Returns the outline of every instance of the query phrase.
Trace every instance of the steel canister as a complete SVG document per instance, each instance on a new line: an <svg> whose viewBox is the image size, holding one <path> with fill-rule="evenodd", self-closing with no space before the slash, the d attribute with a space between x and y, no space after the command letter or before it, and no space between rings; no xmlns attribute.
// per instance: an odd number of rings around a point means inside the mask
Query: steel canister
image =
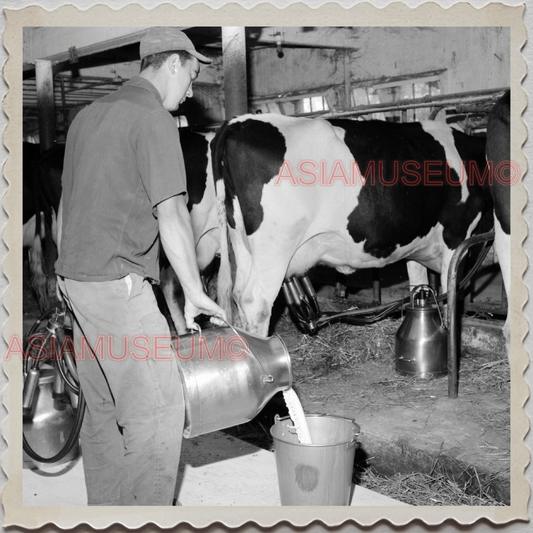
<svg viewBox="0 0 533 533"><path fill-rule="evenodd" d="M447 372L447 331L433 289L426 285L421 285L414 288L411 294L411 301L405 310L405 317L396 334L395 355L397 372L402 374L428 378L445 376Z"/></svg>
<svg viewBox="0 0 533 533"><path fill-rule="evenodd" d="M292 385L292 373L290 357L285 344L279 336L264 338L235 327L217 327L178 337L177 342L177 359L181 372L185 401L185 420L184 437L189 438L251 421L278 391L288 390Z"/></svg>

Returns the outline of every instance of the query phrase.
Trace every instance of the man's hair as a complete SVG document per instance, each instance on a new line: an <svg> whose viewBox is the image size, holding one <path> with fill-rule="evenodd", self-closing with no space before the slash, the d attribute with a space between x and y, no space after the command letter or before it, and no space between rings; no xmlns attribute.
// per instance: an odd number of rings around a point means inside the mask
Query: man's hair
<svg viewBox="0 0 533 533"><path fill-rule="evenodd" d="M142 58L140 70L141 72L147 68L151 66L154 70L158 70L161 67L168 57L174 54L178 54L180 59L180 63L183 65L188 61L192 59L193 57L190 53L184 50L177 50L173 51L168 51L156 53Z"/></svg>

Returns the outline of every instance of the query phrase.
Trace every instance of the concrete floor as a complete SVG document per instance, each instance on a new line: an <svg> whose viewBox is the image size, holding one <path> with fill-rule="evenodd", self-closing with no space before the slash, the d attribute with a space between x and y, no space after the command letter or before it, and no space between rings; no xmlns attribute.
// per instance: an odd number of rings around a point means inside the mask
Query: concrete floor
<svg viewBox="0 0 533 533"><path fill-rule="evenodd" d="M280 506L280 501L275 459L274 453L259 448L221 432L215 432L188 440L184 438L179 472L177 494L183 506ZM82 456L69 463L41 470L29 461L24 463L23 478L23 506L86 506L86 491L84 479ZM404 506L407 505L359 486L353 486L351 506Z"/></svg>

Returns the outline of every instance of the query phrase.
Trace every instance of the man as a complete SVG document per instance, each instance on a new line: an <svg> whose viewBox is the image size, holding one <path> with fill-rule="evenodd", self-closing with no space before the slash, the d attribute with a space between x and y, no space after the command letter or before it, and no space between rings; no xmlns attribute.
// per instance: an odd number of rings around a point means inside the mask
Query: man
<svg viewBox="0 0 533 533"><path fill-rule="evenodd" d="M225 318L224 312L204 293L196 261L192 230L187 208L186 177L178 130L171 114L192 92L191 84L199 74L200 63L212 62L197 51L184 33L174 28L153 28L147 32L140 43L141 71L116 92L96 101L77 115L68 133L62 182L63 189L60 228L60 250L56 268L60 290L74 314L74 341L77 352L79 377L87 405L81 436L83 458L89 505L172 505L177 474L184 420L184 403L176 356L171 347L169 326L159 310L150 284L159 280L158 258L160 242L183 287L186 299L185 316L189 327L193 327L195 316L201 313Z"/></svg>

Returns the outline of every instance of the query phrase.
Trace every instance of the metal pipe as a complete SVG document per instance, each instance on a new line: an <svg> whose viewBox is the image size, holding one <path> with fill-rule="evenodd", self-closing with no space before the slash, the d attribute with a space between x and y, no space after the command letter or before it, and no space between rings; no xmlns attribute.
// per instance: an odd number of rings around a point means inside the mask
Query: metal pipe
<svg viewBox="0 0 533 533"><path fill-rule="evenodd" d="M410 100L395 104L387 103L359 105L351 111L337 112L326 112L324 113L318 112L314 114L323 118L340 118L346 116L354 116L376 112L397 111L404 109L414 109L428 107L432 107L436 105L444 107L449 105L483 103L488 102L494 102L508 89L504 88L483 90L460 93L447 94L435 96L427 96Z"/></svg>
<svg viewBox="0 0 533 533"><path fill-rule="evenodd" d="M448 397L455 400L458 396L458 366L457 361L458 339L458 320L456 310L457 301L458 269L461 262L470 247L483 242L494 239L494 232L490 232L474 236L462 242L455 251L450 262L448 273L448 289L447 293L448 309L448 321L449 325L448 332Z"/></svg>
<svg viewBox="0 0 533 533"><path fill-rule="evenodd" d="M38 115L40 145L41 153L53 146L55 138L55 120L54 91L52 61L47 60L39 60L35 62Z"/></svg>
<svg viewBox="0 0 533 533"><path fill-rule="evenodd" d="M226 120L230 120L234 116L247 113L248 109L247 86L246 57L246 50L245 27L230 27L222 26L222 39L224 79L225 115Z"/></svg>

